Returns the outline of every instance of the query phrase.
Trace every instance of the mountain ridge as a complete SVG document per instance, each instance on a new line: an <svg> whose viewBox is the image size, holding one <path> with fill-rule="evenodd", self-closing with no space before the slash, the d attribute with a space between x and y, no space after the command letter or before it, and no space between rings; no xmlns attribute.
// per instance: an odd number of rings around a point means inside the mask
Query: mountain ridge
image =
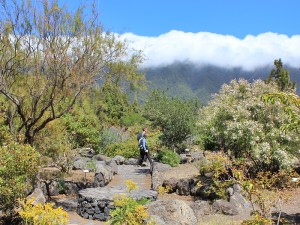
<svg viewBox="0 0 300 225"><path fill-rule="evenodd" d="M266 80L274 66L267 66L250 70L245 70L240 67L230 68L226 68L213 65L198 66L194 64L185 62L178 62L169 65L154 67L148 67L143 69L147 80L150 81L149 89L151 90L156 89L165 90L168 95L183 98L193 98L198 97L203 104L206 104L212 98L212 94L218 93L222 85L228 83L232 80L242 78L252 82L259 79ZM300 70L293 67L285 66L283 67L289 71L291 80L296 82L296 84L300 84ZM297 90L299 96L300 90Z"/></svg>

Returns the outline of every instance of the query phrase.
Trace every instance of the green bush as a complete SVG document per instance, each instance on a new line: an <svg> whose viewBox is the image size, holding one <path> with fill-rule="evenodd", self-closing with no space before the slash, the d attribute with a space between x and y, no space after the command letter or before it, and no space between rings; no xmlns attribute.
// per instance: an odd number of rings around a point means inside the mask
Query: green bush
<svg viewBox="0 0 300 225"><path fill-rule="evenodd" d="M122 138L122 134L118 129L104 128L101 133L101 137L100 146L99 148L102 150L105 150L107 147L108 146L122 141L123 137Z"/></svg>
<svg viewBox="0 0 300 225"><path fill-rule="evenodd" d="M100 123L98 119L95 115L87 115L83 114L77 115L67 114L62 118L72 139L74 147L89 147L93 148L97 153L101 150L99 149L101 138L101 132L100 134L101 128Z"/></svg>
<svg viewBox="0 0 300 225"><path fill-rule="evenodd" d="M33 181L37 172L40 157L39 153L35 151L35 149L28 145L23 145L16 143L10 143L9 145L0 147L0 210L3 210L5 212L11 213L15 206L17 206L17 200L20 198L25 197L29 188L31 188L31 184L30 181Z"/></svg>
<svg viewBox="0 0 300 225"><path fill-rule="evenodd" d="M163 151L159 151L157 155L158 160L161 162L165 164L168 164L173 167L179 166L178 165L180 162L180 158L178 154L170 150L165 150Z"/></svg>
<svg viewBox="0 0 300 225"><path fill-rule="evenodd" d="M132 112L128 113L122 117L120 123L121 121L121 124L127 127L132 126L136 124L142 124L144 123L146 119L140 114L135 112Z"/></svg>
<svg viewBox="0 0 300 225"><path fill-rule="evenodd" d="M158 90L154 90L148 97L145 104L145 116L148 120L152 121L152 125L160 129L162 133L160 138L163 144L168 147L173 148L186 141L190 137L192 136L195 131L195 127L196 121L198 117L198 110L201 104L196 100L182 100L176 97L169 97L163 92Z"/></svg>
<svg viewBox="0 0 300 225"><path fill-rule="evenodd" d="M105 151L105 155L110 156L108 157L113 157L117 155L120 155L126 158L137 158L139 155L139 151L137 143L137 141L134 137L134 139L130 139L125 141L121 143L115 143L108 146L107 147Z"/></svg>

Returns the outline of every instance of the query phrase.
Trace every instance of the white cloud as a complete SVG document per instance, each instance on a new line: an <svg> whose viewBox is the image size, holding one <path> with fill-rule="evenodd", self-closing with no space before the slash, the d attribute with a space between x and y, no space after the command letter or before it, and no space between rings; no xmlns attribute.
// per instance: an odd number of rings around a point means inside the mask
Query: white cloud
<svg viewBox="0 0 300 225"><path fill-rule="evenodd" d="M243 39L239 39L233 36L205 32L193 33L188 33L174 30L156 37L152 37L138 36L131 33L126 33L120 36L129 42L130 46L138 50L142 50L146 58L143 66L156 66L170 64L176 61L189 61L198 65L211 64L224 67L237 67L241 66L243 69L250 70L260 66L273 65L273 60L281 58L283 63L295 67L300 67L300 35L296 35L289 37L285 35L273 33L264 33L256 36L248 35Z"/></svg>

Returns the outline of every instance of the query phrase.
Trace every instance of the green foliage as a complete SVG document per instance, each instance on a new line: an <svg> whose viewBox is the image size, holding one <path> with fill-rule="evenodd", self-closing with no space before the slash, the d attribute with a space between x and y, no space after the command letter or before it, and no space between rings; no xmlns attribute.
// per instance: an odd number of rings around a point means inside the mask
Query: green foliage
<svg viewBox="0 0 300 225"><path fill-rule="evenodd" d="M167 164L173 167L174 167L178 166L180 162L180 158L178 154L176 152L169 150L162 150L164 151L159 151L157 155L157 159L161 162L165 164Z"/></svg>
<svg viewBox="0 0 300 225"><path fill-rule="evenodd" d="M72 139L73 143L73 147L89 147L93 149L97 152L99 152L100 151L99 146L101 139L101 128L100 123L96 116L95 115L83 114L67 114L62 118Z"/></svg>
<svg viewBox="0 0 300 225"><path fill-rule="evenodd" d="M130 53L126 42L119 39L113 33L104 31L102 25L97 18L98 16L94 8L87 10L93 13L87 16L83 6L71 13L64 7L60 7L56 0L34 1L22 0L18 1L3 1L1 5L1 20L0 28L1 32L0 45L1 58L0 65L3 69L1 75L1 94L10 105L14 114L8 118L13 130L20 132L24 137L24 142L33 145L37 134L44 129L48 123L70 112L81 94L95 83L97 79L102 84L110 81L114 83L115 87L122 86L128 86L132 89L139 89L144 79L144 75L138 72L138 66L142 61L141 52L130 49ZM121 96L116 103L111 97L115 89L111 89L104 98L107 107L112 107L110 118L120 117L119 113L125 111L119 108L126 105L122 94L116 96ZM109 108L99 110L110 114ZM12 12L17 16L12 16Z"/></svg>
<svg viewBox="0 0 300 225"><path fill-rule="evenodd" d="M122 142L123 143L115 143L108 146L107 147L105 151L105 155L110 156L108 157L113 157L117 155L120 155L126 158L137 158L139 155L139 151L136 138L132 138Z"/></svg>
<svg viewBox="0 0 300 225"><path fill-rule="evenodd" d="M197 100L193 100L185 101L175 97L171 98L167 97L166 94L160 91L156 90L151 93L148 98L145 105L145 115L153 124L153 126L161 128L162 133L161 140L162 138L162 143L169 147L173 148L178 144L180 144L186 140L190 136L194 133L195 129L195 125L198 113L199 106L199 102Z"/></svg>
<svg viewBox="0 0 300 225"><path fill-rule="evenodd" d="M209 187L206 191L207 195L216 195L216 197L224 199L227 199L226 189L230 186L235 182L232 177L229 176L227 168L231 168L231 162L229 158L224 153L220 152L206 152L205 161L201 162L198 166L199 168L200 174L204 175L208 173L212 173L212 180L205 180L206 182L208 181ZM200 181L200 182L196 185L201 186L205 184Z"/></svg>
<svg viewBox="0 0 300 225"><path fill-rule="evenodd" d="M102 108L101 114L99 114L103 117L104 116L107 121L113 124L118 123L119 121L129 109L129 105L128 101L127 96L122 90L119 86L110 81L106 81L106 82L101 89L101 98L103 103Z"/></svg>
<svg viewBox="0 0 300 225"><path fill-rule="evenodd" d="M243 225L272 225L273 223L272 219L267 218L259 214L256 214L252 216L251 219L243 221L242 224Z"/></svg>
<svg viewBox="0 0 300 225"><path fill-rule="evenodd" d="M140 225L145 223L145 221L149 216L144 205L150 201L146 199L136 200L131 197L128 197L128 196L132 190L136 189L137 187L135 183L127 179L126 184L128 191L128 195L121 195L117 196L114 200L114 203L115 209L110 211L110 214L111 218L108 222L109 224L116 225Z"/></svg>
<svg viewBox="0 0 300 225"><path fill-rule="evenodd" d="M290 80L289 70L283 68L283 65L281 59L279 59L274 61L274 66L275 64L276 69L272 69L269 76L267 80L267 82L275 81L281 91L291 91L295 90L296 86L296 84L295 82L291 83Z"/></svg>
<svg viewBox="0 0 300 225"><path fill-rule="evenodd" d="M293 156L296 152L300 143L299 134L294 130L283 132L281 128L285 125L290 123L289 115L286 112L284 103L277 102L273 104L264 101L261 96L272 93L278 93L278 87L272 83L268 83L258 80L251 84L242 79L238 81L234 80L228 84L223 85L220 91L210 103L201 110L199 124L199 132L201 142L204 148L217 149L222 149L233 157L238 158L247 158L252 164L254 168L258 171L262 169L269 170L277 170L280 168L289 167L292 161Z"/></svg>
<svg viewBox="0 0 300 225"><path fill-rule="evenodd" d="M4 108L3 110L1 106L0 108L0 146L2 146L12 141L13 137L11 133L10 132L9 127L6 121L4 113L3 114Z"/></svg>
<svg viewBox="0 0 300 225"><path fill-rule="evenodd" d="M39 153L35 151L35 149L28 145L23 145L12 142L6 146L0 147L0 210L3 210L5 212L10 212L17 204L18 197L19 198L25 197L29 188L31 188L31 182L33 181L38 170L39 159L40 157Z"/></svg>
<svg viewBox="0 0 300 225"><path fill-rule="evenodd" d="M99 148L103 150L106 150L109 145L119 142L121 142L123 138L121 133L116 129L107 128L103 128L101 132L101 140Z"/></svg>
<svg viewBox="0 0 300 225"><path fill-rule="evenodd" d="M122 125L127 127L132 126L136 124L143 124L145 122L145 118L139 113L134 112L131 112L127 113L122 117L120 122L121 124Z"/></svg>
<svg viewBox="0 0 300 225"><path fill-rule="evenodd" d="M278 93L267 94L263 95L263 97L264 101L269 102L273 103L271 104L276 104L276 101L279 101L285 105L284 109L289 116L290 120L289 124L285 124L281 127L283 131L294 130L298 132L300 131L300 121L299 117L300 101L300 97L294 93L290 93L280 92Z"/></svg>
<svg viewBox="0 0 300 225"><path fill-rule="evenodd" d="M74 153L72 150L72 146L71 142L72 140L70 135L65 124L62 119L58 119L51 122L46 125L46 129L43 130L37 134L37 138L34 144L34 146L39 153L44 156L50 157L55 164L64 172L68 172L72 168L73 164L72 160Z"/></svg>

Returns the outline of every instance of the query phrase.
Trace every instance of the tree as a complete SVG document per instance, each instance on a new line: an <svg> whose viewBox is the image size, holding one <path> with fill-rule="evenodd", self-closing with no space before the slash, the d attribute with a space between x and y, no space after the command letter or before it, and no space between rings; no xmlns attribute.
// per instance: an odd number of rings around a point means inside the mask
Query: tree
<svg viewBox="0 0 300 225"><path fill-rule="evenodd" d="M144 76L137 72L137 66L142 60L140 52L133 51L129 53L126 42L121 41L114 35L109 32L105 33L97 18L94 8L92 10L92 15L85 16L83 7L78 8L75 13L69 13L64 7L60 7L57 0L43 0L42 3L31 4L31 1L9 1L1 0L0 31L0 92L5 98L6 113L11 132L24 135L24 143L33 144L35 136L50 122L69 112L83 91L99 80L120 80L128 83L132 89L139 87L139 83L143 82Z"/></svg>
<svg viewBox="0 0 300 225"><path fill-rule="evenodd" d="M283 68L283 65L281 59L279 59L274 61L274 64L276 68L271 70L270 74L267 80L267 84L268 83L271 81L275 81L279 87L280 89L280 91L295 90L296 86L296 84L295 82L291 83L290 80L289 70Z"/></svg>
<svg viewBox="0 0 300 225"><path fill-rule="evenodd" d="M145 116L152 122L154 126L160 128L162 131L162 135L161 137L163 142L166 146L174 148L175 146L184 142L189 137L194 133L195 129L196 120L198 115L199 106L199 102L195 100L184 101L176 97L169 98L163 91L154 90L149 96L145 104Z"/></svg>

